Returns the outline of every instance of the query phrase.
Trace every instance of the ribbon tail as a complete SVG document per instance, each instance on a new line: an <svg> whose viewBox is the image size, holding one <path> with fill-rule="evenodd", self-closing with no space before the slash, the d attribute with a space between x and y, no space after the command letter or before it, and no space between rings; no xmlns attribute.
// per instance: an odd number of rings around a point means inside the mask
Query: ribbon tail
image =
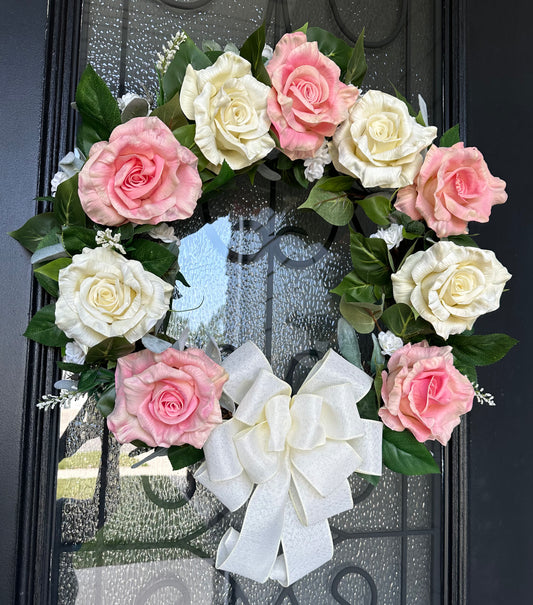
<svg viewBox="0 0 533 605"><path fill-rule="evenodd" d="M370 475L382 475L382 444L383 424L378 421L363 419L362 421L364 425L365 432L363 436L350 440L350 444L363 460L355 470L358 472Z"/></svg>
<svg viewBox="0 0 533 605"><path fill-rule="evenodd" d="M281 541L284 553L278 556L270 574L271 579L277 580L282 586L287 587L327 562L333 557L333 543L328 521L326 520L313 525L306 526L302 525L290 501L285 508L284 523Z"/></svg>
<svg viewBox="0 0 533 605"><path fill-rule="evenodd" d="M288 467L284 466L273 478L266 482L257 486L250 499L240 533L231 527L223 537L219 545L215 563L216 567L251 579L261 583L265 582L269 577L277 557L284 524L284 514L288 498L290 476Z"/></svg>

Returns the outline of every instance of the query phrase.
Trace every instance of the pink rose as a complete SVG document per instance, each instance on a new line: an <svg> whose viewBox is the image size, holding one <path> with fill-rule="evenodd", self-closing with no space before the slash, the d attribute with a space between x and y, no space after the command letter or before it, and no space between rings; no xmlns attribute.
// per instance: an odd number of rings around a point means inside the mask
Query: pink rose
<svg viewBox="0 0 533 605"><path fill-rule="evenodd" d="M306 36L302 31L284 35L276 46L272 58L266 66L272 85L268 99L267 112L280 141L281 150L293 160L313 157L324 141L324 137L333 135L338 124L348 118L349 109L357 99L359 92L356 87L346 85L340 82L340 69L335 63L320 52L316 42L308 42Z"/></svg>
<svg viewBox="0 0 533 605"><path fill-rule="evenodd" d="M382 371L383 384L381 394L385 404L378 412L385 426L397 431L410 430L418 441L437 440L444 446L450 438L453 428L460 423L460 416L471 410L475 391L470 381L453 366L452 347L430 347L426 341L416 344L407 344L393 353L388 364L389 373Z"/></svg>
<svg viewBox="0 0 533 605"><path fill-rule="evenodd" d="M440 238L459 234L468 233L467 226L468 221L488 222L492 205L504 203L507 198L504 181L491 175L481 153L474 147L464 148L464 144L460 142L448 148L430 147L420 171L413 185L400 189L395 205L397 209L405 213L415 220L423 218Z"/></svg>
<svg viewBox="0 0 533 605"><path fill-rule="evenodd" d="M222 421L219 403L223 385L229 379L226 371L207 356L203 351L196 349L181 351L170 348L159 354L144 350L119 358L116 371L116 402L114 410L107 418L108 426L120 443L140 440L152 447L190 444L197 448L202 448L213 427Z"/></svg>
<svg viewBox="0 0 533 605"><path fill-rule="evenodd" d="M191 151L180 144L166 125L157 117L137 117L114 129L108 142L98 142L92 146L89 156L79 175L79 197L84 210L92 221L109 226L115 226L130 222L140 224L154 224L188 218L192 215L201 192L202 183L197 168L197 158Z"/></svg>

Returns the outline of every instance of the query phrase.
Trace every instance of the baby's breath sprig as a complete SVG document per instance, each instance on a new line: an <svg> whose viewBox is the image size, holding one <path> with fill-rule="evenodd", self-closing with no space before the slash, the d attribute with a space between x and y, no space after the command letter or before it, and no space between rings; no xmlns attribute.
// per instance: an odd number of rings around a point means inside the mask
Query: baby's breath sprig
<svg viewBox="0 0 533 605"><path fill-rule="evenodd" d="M494 397L491 393L485 392L484 388L480 387L478 383L473 384L475 396L478 403L482 404L486 403L490 406L494 406L496 405Z"/></svg>
<svg viewBox="0 0 533 605"><path fill-rule="evenodd" d="M70 407L70 406L81 394L77 391L69 391L65 390L58 395L51 395L47 394L42 396L41 400L36 404L36 407L48 411L58 406L62 408Z"/></svg>
<svg viewBox="0 0 533 605"><path fill-rule="evenodd" d="M157 56L156 68L162 77L165 74L169 66L181 44L187 39L187 35L183 31L178 31L162 48L163 52L158 53Z"/></svg>
<svg viewBox="0 0 533 605"><path fill-rule="evenodd" d="M120 243L121 236L120 232L112 233L111 229L107 228L105 231L99 230L96 235L95 240L98 245L107 248L115 249L117 251L122 254L126 254L126 250L124 248Z"/></svg>

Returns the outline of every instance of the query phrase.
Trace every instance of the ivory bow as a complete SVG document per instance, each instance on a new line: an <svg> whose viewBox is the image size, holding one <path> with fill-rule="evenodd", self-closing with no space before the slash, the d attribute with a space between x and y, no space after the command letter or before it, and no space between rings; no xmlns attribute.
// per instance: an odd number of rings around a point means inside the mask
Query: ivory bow
<svg viewBox="0 0 533 605"><path fill-rule="evenodd" d="M275 376L266 358L253 343L247 342L229 356L223 364L230 377L223 390L238 404L234 417L213 429L204 447L205 460L195 477L232 511L237 510L250 498L240 533L231 527L222 538L217 551L216 567L262 582L272 577L286 587L328 561L333 555L333 545L328 522L329 517L352 508L353 504L348 478L354 471L381 476L382 423L360 418L356 404L369 390L373 379L331 350L314 366L297 394L291 398L291 387ZM283 553L277 556L281 542Z"/></svg>

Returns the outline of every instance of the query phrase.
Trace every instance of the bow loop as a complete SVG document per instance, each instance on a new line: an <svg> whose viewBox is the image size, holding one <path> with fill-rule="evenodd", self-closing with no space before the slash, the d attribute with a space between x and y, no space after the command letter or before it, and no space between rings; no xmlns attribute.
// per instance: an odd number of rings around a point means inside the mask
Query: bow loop
<svg viewBox="0 0 533 605"><path fill-rule="evenodd" d="M370 474L381 474L382 423L360 419L356 403L371 387L373 379L331 350L313 368L297 394L292 397L289 385L273 375L270 365L259 349L250 342L230 354L223 364L230 377L223 390L238 404L234 417L213 430L204 447L206 462L198 471L197 478L233 511L249 499L241 533L230 528L219 545L216 562L217 567L263 582L270 577L286 586L329 560L334 553L327 518L353 507L348 477L356 470ZM284 553L277 556L281 544Z"/></svg>

